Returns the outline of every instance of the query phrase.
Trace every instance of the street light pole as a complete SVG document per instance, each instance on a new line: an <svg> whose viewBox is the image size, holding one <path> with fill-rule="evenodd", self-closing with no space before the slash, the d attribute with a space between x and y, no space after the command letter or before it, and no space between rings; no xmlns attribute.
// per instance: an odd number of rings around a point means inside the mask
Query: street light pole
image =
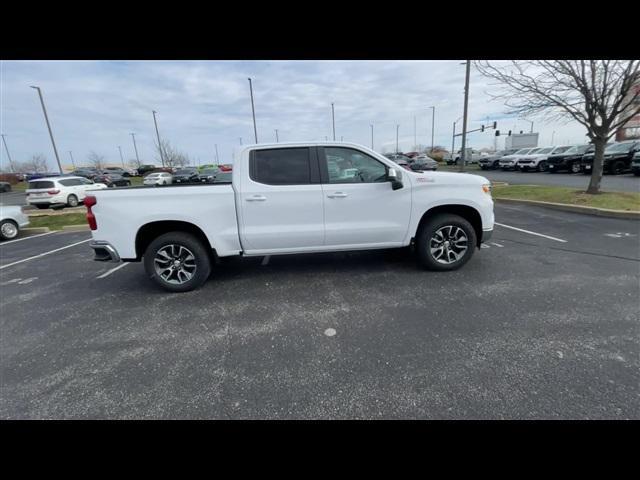
<svg viewBox="0 0 640 480"><path fill-rule="evenodd" d="M398 141L399 129L399 124L397 124L396 127L396 154L399 153Z"/></svg>
<svg viewBox="0 0 640 480"><path fill-rule="evenodd" d="M372 124L370 124L371 130L371 149L374 150L374 125Z"/></svg>
<svg viewBox="0 0 640 480"><path fill-rule="evenodd" d="M279 143L278 130L279 129L275 129L276 143Z"/></svg>
<svg viewBox="0 0 640 480"><path fill-rule="evenodd" d="M62 175L63 171L57 150L52 132L49 121L46 109L40 87L34 86L30 86L38 91L38 92L45 119L50 136L60 173Z"/></svg>
<svg viewBox="0 0 640 480"><path fill-rule="evenodd" d="M131 137L132 136L134 148L136 154L136 158L138 167L140 167L140 162L136 144L135 139L135 133L130 133Z"/></svg>
<svg viewBox="0 0 640 480"><path fill-rule="evenodd" d="M242 138L243 137L239 137L240 145L243 145Z"/></svg>
<svg viewBox="0 0 640 480"><path fill-rule="evenodd" d="M156 132L157 134L158 146L160 153L162 165L164 168L165 164L163 150L160 139L159 134L158 126L157 125L156 115L157 111L153 110L153 115Z"/></svg>
<svg viewBox="0 0 640 480"><path fill-rule="evenodd" d="M418 147L417 146L417 130L416 126L417 124L416 116L414 114L414 148Z"/></svg>
<svg viewBox="0 0 640 480"><path fill-rule="evenodd" d="M434 132L435 112L435 106L432 106L428 108L431 108L432 110L432 119L431 144L431 153L433 152L434 144Z"/></svg>
<svg viewBox="0 0 640 480"><path fill-rule="evenodd" d="M76 166L75 165L75 163L72 155L72 151L69 151L69 153L72 163L72 165L75 171Z"/></svg>
<svg viewBox="0 0 640 480"><path fill-rule="evenodd" d="M219 157L217 144L215 144L216 158L216 164L219 165Z"/></svg>
<svg viewBox="0 0 640 480"><path fill-rule="evenodd" d="M252 86L252 79L248 78L250 89L251 102L252 110L253 121L254 127L255 141L256 145L258 143L257 130L255 114L254 102Z"/></svg>
<svg viewBox="0 0 640 480"><path fill-rule="evenodd" d="M120 154L122 165L124 170L125 166L124 160L123 156L121 146L118 146L118 147Z"/></svg>
<svg viewBox="0 0 640 480"><path fill-rule="evenodd" d="M332 113L332 117L333 135L333 141L337 140L336 139L335 130L335 122L334 107L334 103L331 103Z"/></svg>
<svg viewBox="0 0 640 480"><path fill-rule="evenodd" d="M453 124L453 128L452 143L452 147L451 152L452 158L454 157L455 141L455 137L456 123L454 120Z"/></svg>
<svg viewBox="0 0 640 480"><path fill-rule="evenodd" d="M12 173L16 173L15 172L8 148L6 143L5 134L1 134L2 138L7 155L9 162L10 168Z"/></svg>
<svg viewBox="0 0 640 480"><path fill-rule="evenodd" d="M460 170L462 172L464 171L466 159L466 135L467 129L468 107L469 82L470 74L470 60L467 60L466 63L465 83L464 96L464 105L463 120L462 143L462 150Z"/></svg>

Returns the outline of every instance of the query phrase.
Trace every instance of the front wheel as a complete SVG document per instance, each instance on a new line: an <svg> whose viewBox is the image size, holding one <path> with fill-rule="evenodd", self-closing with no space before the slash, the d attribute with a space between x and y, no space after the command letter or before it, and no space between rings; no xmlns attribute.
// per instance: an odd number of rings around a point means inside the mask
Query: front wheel
<svg viewBox="0 0 640 480"><path fill-rule="evenodd" d="M477 238L473 227L465 218L452 214L440 214L429 220L420 230L417 236L416 243L419 259L423 267L430 270L441 271L455 270L465 264L472 256L476 246Z"/></svg>
<svg viewBox="0 0 640 480"><path fill-rule="evenodd" d="M547 170L548 166L547 167L547 162L543 161L539 162L537 169L540 172L544 172Z"/></svg>
<svg viewBox="0 0 640 480"><path fill-rule="evenodd" d="M146 272L153 281L166 290L172 292L186 292L197 288L204 284L209 276L211 269L210 257L206 247L193 235L183 232L169 232L158 237L149 245L144 254L144 265Z"/></svg>
<svg viewBox="0 0 640 480"><path fill-rule="evenodd" d="M5 240L9 240L13 239L17 236L19 231L18 226L14 221L6 219L8 220L3 220L0 224L0 239Z"/></svg>
<svg viewBox="0 0 640 480"><path fill-rule="evenodd" d="M581 170L580 164L575 162L570 165L570 172L575 174L580 172Z"/></svg>
<svg viewBox="0 0 640 480"><path fill-rule="evenodd" d="M616 161L612 166L610 170L610 172L614 175L618 175L623 173L625 168L625 164L621 161Z"/></svg>

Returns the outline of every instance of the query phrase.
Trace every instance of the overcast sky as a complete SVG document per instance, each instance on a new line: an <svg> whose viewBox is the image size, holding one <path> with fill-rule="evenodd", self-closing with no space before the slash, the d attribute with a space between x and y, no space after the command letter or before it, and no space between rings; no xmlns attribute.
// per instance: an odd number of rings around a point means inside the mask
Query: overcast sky
<svg viewBox="0 0 640 480"><path fill-rule="evenodd" d="M258 138L261 143L275 141L275 128L281 141L306 141L332 139L331 102L335 103L336 138L371 146L370 123L374 123L374 142L376 151L394 151L396 138L396 124L400 124L399 135L400 150L408 151L414 146L414 115L417 119L417 142L427 146L431 143L431 106L436 105L435 144L451 147L452 123L463 115L464 66L458 61L146 61L107 62L61 61L26 62L1 61L0 130L4 134L13 160L18 162L38 153L44 154L53 170L55 159L37 93L30 85L41 86L55 139L63 165L70 165L70 149L77 165L88 164L87 156L92 150L106 157L109 163L120 164L118 145L122 147L127 162L135 157L130 131L135 133L140 158L143 163L159 163L154 150L155 132L151 110L156 110L160 135L189 156L194 164L215 162L215 143L218 147L220 163L230 162L233 148L241 142L254 143L248 77L253 79ZM530 129L529 123L507 115L501 102L491 100L486 92L495 89L472 68L469 107L469 129L497 120L500 131ZM585 129L575 122L546 124L534 118L534 130L540 132L540 145L550 144L555 130L555 143L582 143L585 139ZM493 146L493 132L470 134L469 141L474 148ZM8 166L6 153L2 145L1 158L3 169ZM504 147L504 137L499 137L498 148Z"/></svg>

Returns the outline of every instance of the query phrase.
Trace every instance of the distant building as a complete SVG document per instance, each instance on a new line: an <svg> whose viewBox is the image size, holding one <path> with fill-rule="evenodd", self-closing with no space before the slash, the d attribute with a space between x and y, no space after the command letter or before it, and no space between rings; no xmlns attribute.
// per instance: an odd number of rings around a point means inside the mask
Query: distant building
<svg viewBox="0 0 640 480"><path fill-rule="evenodd" d="M633 139L640 139L640 114L636 114L622 127L617 131L615 137L616 141L621 141ZM632 111L637 109L640 104L640 75L638 75L634 84L624 102L627 103L634 95L638 95L635 99L633 103L629 106L628 110Z"/></svg>

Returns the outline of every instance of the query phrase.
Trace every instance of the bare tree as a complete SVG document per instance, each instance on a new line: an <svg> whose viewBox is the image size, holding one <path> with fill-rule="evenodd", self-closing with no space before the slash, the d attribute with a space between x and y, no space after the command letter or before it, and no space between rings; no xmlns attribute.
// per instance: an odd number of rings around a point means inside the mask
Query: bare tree
<svg viewBox="0 0 640 480"><path fill-rule="evenodd" d="M172 146L168 140L162 138L160 145L156 144L156 149L158 153L158 159L161 160L164 158L164 163L166 167L178 167L182 166L189 165L190 161L189 157Z"/></svg>
<svg viewBox="0 0 640 480"><path fill-rule="evenodd" d="M541 113L549 119L574 119L587 129L587 135L595 147L595 154L590 182L586 192L592 194L599 193L603 170L604 149L609 139L633 117L640 113L640 60L559 60L555 61L512 61L504 65L483 61L475 62L476 67L484 75L497 81L503 89L497 94L490 95L504 100L509 112L524 116Z"/></svg>
<svg viewBox="0 0 640 480"><path fill-rule="evenodd" d="M94 151L91 151L87 157L88 160L91 166L92 166L97 170L103 170L105 161L105 157L104 156L99 154Z"/></svg>
<svg viewBox="0 0 640 480"><path fill-rule="evenodd" d="M30 159L26 161L21 163L18 168L23 172L44 173L48 170L47 160L44 154L34 154Z"/></svg>

